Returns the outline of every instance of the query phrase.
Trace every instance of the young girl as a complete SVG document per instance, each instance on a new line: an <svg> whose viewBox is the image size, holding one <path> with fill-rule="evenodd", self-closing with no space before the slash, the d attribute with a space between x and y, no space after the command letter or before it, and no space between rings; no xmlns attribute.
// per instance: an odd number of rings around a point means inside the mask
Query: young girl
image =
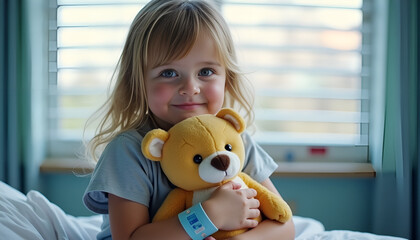
<svg viewBox="0 0 420 240"><path fill-rule="evenodd" d="M117 78L113 92L105 105L106 113L99 126L97 135L91 140L89 146L91 156L95 158L97 153L101 154L84 196L84 203L90 210L103 215L104 221L98 239L157 239L190 239L190 235L177 217L158 222L150 222L154 215L173 186L163 173L158 162L148 160L141 154L141 143L144 135L153 128L161 128L167 130L176 123L189 117L201 114L215 114L223 107L230 107L242 112L250 124L252 117L252 98L237 65L233 43L227 25L218 11L209 2L197 0L152 0L138 13L131 26L119 63ZM216 190L210 199L202 203L202 209L207 215L210 222L219 230L231 230L243 228L253 228L234 239L294 239L294 226L292 221L282 224L269 220L265 220L259 224L252 219L259 214L259 201L255 199L256 193L253 189L241 189L239 184L227 183ZM273 160L245 132L242 137L246 146L246 160L244 171L272 191L278 194L269 177L277 167Z"/></svg>

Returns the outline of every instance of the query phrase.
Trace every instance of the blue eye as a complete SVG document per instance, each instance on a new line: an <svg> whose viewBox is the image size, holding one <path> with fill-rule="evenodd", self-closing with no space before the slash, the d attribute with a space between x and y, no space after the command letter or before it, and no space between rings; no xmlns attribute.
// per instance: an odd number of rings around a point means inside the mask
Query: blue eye
<svg viewBox="0 0 420 240"><path fill-rule="evenodd" d="M165 70L161 72L160 76L166 78L172 78L177 76L177 75L176 71L169 69L170 70Z"/></svg>
<svg viewBox="0 0 420 240"><path fill-rule="evenodd" d="M214 74L214 71L213 70L208 68L203 68L205 69L201 69L199 73L200 76L210 76Z"/></svg>

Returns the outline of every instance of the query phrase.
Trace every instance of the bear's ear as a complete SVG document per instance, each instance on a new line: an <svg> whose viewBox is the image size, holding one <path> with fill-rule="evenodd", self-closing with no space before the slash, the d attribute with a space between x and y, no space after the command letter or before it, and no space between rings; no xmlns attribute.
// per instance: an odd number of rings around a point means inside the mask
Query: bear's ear
<svg viewBox="0 0 420 240"><path fill-rule="evenodd" d="M142 151L144 156L149 159L155 161L160 161L162 158L162 152L163 146L167 139L168 139L169 133L161 129L154 129L147 133L142 142Z"/></svg>
<svg viewBox="0 0 420 240"><path fill-rule="evenodd" d="M237 131L238 133L242 133L245 129L245 122L243 118L235 111L231 109L227 108L223 108L225 109L221 109L216 115L218 117L224 119L232 124Z"/></svg>

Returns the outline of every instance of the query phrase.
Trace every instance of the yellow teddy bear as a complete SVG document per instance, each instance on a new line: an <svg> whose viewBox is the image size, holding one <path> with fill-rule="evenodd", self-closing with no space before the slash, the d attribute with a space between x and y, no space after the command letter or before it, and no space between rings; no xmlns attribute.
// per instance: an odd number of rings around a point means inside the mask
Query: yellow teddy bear
<svg viewBox="0 0 420 240"><path fill-rule="evenodd" d="M282 198L273 193L241 171L243 167L245 156L243 141L240 135L245 129L245 122L238 113L230 109L223 109L215 115L207 114L189 118L176 124L167 132L161 129L152 130L146 135L142 143L142 150L144 155L151 160L160 162L162 169L170 181L178 187L170 192L152 221L163 220L177 215L186 209L209 198L213 191L218 187L228 181L236 181L257 191L257 198L260 202L260 210L266 218L284 223L290 219L292 215L290 208ZM247 229L232 231L219 231L211 235L217 239L224 239L246 231Z"/></svg>

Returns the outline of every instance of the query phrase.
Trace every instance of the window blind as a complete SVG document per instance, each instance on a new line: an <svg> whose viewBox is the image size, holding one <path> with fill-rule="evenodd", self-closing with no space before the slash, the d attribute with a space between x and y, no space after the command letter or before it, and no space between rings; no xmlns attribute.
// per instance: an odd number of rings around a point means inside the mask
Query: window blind
<svg viewBox="0 0 420 240"><path fill-rule="evenodd" d="M368 9L363 7L363 1L224 1L223 12L233 31L240 50L240 58L245 70L250 73L250 79L256 88L257 99L256 114L258 141L267 143L323 145L367 145L367 133L365 129L368 123L368 114L363 106L368 99L368 90L363 83L367 78L369 66L363 59L368 48L363 40L364 34L368 35Z"/></svg>
<svg viewBox="0 0 420 240"><path fill-rule="evenodd" d="M255 88L256 96L256 139L263 144L276 146L280 145L315 146L367 146L369 86L371 53L370 52L370 25L371 5L369 0L339 1L311 0L291 0L251 1L226 0L219 1L221 10L230 27L237 47L240 64ZM75 141L80 140L86 119L102 104L106 97L108 85L123 45L130 23L136 14L147 1L89 0L51 0L50 43L50 137L53 142Z"/></svg>

